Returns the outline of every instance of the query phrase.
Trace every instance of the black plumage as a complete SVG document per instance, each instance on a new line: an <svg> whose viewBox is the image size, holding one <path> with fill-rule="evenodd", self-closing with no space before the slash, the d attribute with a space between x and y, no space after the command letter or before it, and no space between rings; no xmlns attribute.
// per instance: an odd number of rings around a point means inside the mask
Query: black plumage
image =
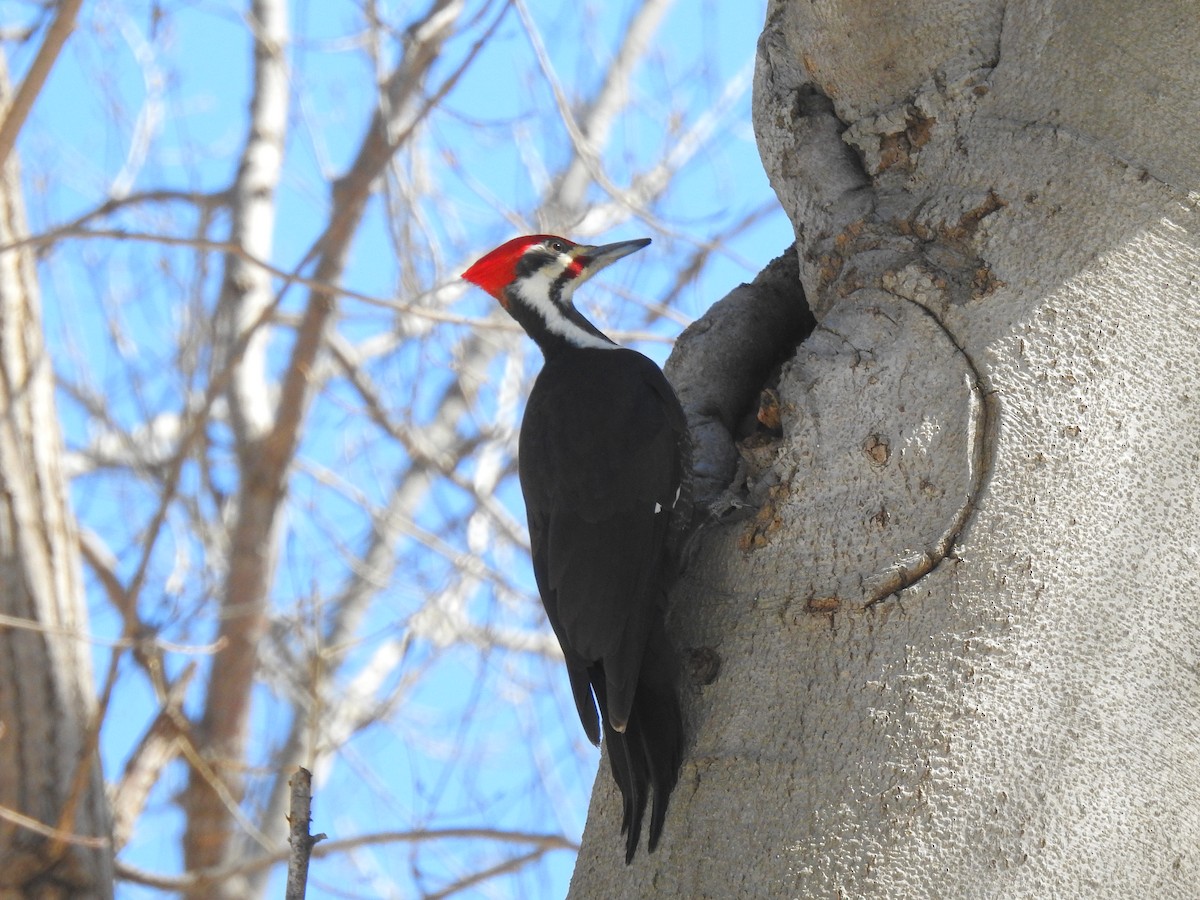
<svg viewBox="0 0 1200 900"><path fill-rule="evenodd" d="M676 680L677 666L665 625L667 593L674 570L668 547L684 475L687 425L679 401L660 369L642 354L616 346L575 309L570 300L574 287L611 262L650 243L644 240L596 247L581 246L548 234L511 241L481 259L463 276L493 293L539 345L546 359L529 398L520 433L519 472L528 515L534 573L549 620L562 648L575 702L585 732L594 744L604 739L610 766L623 798L622 832L626 837L626 863L634 857L649 796L653 792L648 845L653 852L661 835L669 798L677 780L682 755L683 733Z"/></svg>
<svg viewBox="0 0 1200 900"><path fill-rule="evenodd" d="M682 477L681 463L685 424L677 399L656 364L632 350L572 349L548 359L533 388L521 430L519 464L529 523L534 571L547 615L563 649L574 698L585 731L594 743L600 743L599 705L610 765L624 798L623 832L627 837L627 861L632 859L639 837L649 786L655 791L649 834L649 849L656 847L679 766L682 734L671 648L663 625L670 567L666 540Z"/></svg>

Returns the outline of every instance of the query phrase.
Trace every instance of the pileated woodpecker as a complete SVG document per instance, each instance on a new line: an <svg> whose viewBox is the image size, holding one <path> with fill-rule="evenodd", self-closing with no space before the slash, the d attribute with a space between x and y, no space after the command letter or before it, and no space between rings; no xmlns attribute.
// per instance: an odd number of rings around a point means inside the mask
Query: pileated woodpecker
<svg viewBox="0 0 1200 900"><path fill-rule="evenodd" d="M679 401L659 367L642 354L616 345L573 306L574 289L611 263L650 244L649 238L588 247L551 234L512 239L477 261L462 277L492 294L538 344L546 360L530 395L520 432L519 475L526 504L535 577L547 616L562 648L578 714L589 740L599 745L602 729L613 776L622 793L627 865L635 855L650 787L654 792L648 847L653 852L661 835L669 797L677 781L682 749L682 727L675 676L676 666L663 619L671 573L667 540L684 476L686 423Z"/></svg>

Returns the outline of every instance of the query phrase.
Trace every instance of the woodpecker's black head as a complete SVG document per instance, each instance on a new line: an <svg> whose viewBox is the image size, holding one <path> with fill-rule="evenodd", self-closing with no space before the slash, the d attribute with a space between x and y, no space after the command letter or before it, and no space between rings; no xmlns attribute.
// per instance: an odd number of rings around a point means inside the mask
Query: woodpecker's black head
<svg viewBox="0 0 1200 900"><path fill-rule="evenodd" d="M577 244L558 236L541 234L521 237L509 241L484 256L461 276L492 294L541 346L543 351L550 352L559 346L586 347L611 347L615 345L575 309L571 299L576 288L613 262L648 245L651 239L640 239L595 246Z"/></svg>

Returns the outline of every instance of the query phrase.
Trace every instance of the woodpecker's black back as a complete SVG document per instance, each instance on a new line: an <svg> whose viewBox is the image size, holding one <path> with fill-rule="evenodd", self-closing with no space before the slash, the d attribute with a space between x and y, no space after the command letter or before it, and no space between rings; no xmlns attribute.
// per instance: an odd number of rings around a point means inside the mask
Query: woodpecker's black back
<svg viewBox="0 0 1200 900"><path fill-rule="evenodd" d="M535 383L521 428L519 469L526 502L535 575L549 619L563 649L574 698L586 734L598 744L602 727L612 771L623 795L627 861L633 858L650 787L654 792L648 845L654 850L661 833L668 800L678 775L682 738L673 656L663 623L671 570L666 542L680 488L685 421L677 399L658 367L643 355L627 349L570 348L550 357Z"/></svg>
<svg viewBox="0 0 1200 900"><path fill-rule="evenodd" d="M611 769L622 795L627 864L635 855L649 793L653 791L648 847L656 849L681 762L683 735L676 680L677 667L665 626L666 598L674 567L669 559L668 540L683 480L686 455L686 422L679 402L661 370L645 356L612 343L570 303L574 288L609 263L650 243L647 239L589 248L549 234L508 241L471 267L463 276L492 293L540 346L546 361L531 393L520 432L519 475L527 509L534 572L547 615L562 648L579 717L593 744L604 738Z"/></svg>

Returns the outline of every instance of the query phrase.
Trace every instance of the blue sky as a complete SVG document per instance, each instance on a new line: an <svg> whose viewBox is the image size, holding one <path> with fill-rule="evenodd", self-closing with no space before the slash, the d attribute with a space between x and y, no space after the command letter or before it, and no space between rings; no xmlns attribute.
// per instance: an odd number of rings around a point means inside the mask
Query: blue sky
<svg viewBox="0 0 1200 900"><path fill-rule="evenodd" d="M541 654L438 645L417 639L378 688L398 690L399 704L319 770L313 829L339 839L374 830L488 826L580 836L598 755L583 739L560 665ZM34 233L71 221L115 193L159 189L214 191L230 183L244 136L251 53L240 4L86 3L79 29L65 50L18 143ZM375 199L356 239L343 284L386 303L415 285L449 285L470 256L514 235L513 219L538 201L540 169L554 171L568 156L565 133L519 17L513 9L423 133L421 156L400 161L406 174L432 185L410 211L413 252L397 259L394 207ZM45 328L62 389L57 397L68 449L94 447L107 418L130 430L180 410L183 396L204 386L178 373L180 355L206 326L221 268L215 254L203 266L190 248L89 238L63 241L41 262ZM605 326L657 334L639 347L661 363L680 327L787 247L791 229L778 211L736 234L674 301L672 318L655 316L646 305L668 292L676 268L702 243L773 200L754 147L746 87L715 122L712 136L653 210L672 233L654 232L635 217L602 236L605 241L654 233L655 243L582 292L578 301ZM313 407L294 478L274 595L281 624L318 621L367 531L361 503L382 503L407 462L365 422L355 390L335 379ZM306 1L292 4L292 120L271 261L286 271L297 265L323 224L330 180L346 168L373 109L375 72L361 49L362 9L355 3ZM632 84L632 101L603 157L606 173L617 183L661 160L751 65L764 5L677 0ZM182 644L204 644L215 632L211 598L220 586L189 523L236 486L228 435L212 428L209 468L187 467L183 487L196 509L174 508L141 599L142 617ZM402 566L363 622L343 678L353 678L401 640L426 599L461 583L444 556L424 549L433 538L469 554L471 499L450 483L434 483L412 534L396 550ZM348 858L314 863L309 897L420 896L512 851L502 845L446 841L363 848ZM571 97L589 95L630 16L628 4L527 2L554 69ZM155 498L145 480L115 466L76 477L71 492L80 521L111 548L126 579L139 561L139 537ZM366 365L390 405L419 424L435 413L439 388L457 377L453 356L469 326L444 326L424 341L399 345ZM525 556L489 537L479 552L511 588L482 584L465 600L473 622L531 632L544 630ZM156 873L178 873L180 816L173 799L186 777L179 764L162 779L121 860ZM153 695L127 658L101 740L107 775L113 781L157 707ZM538 863L453 896L562 896L574 855L555 851ZM505 366L535 372L539 358L526 344L517 357L498 355L479 390L474 415L485 426L502 413ZM253 729L262 763L291 718L275 678L256 693ZM385 305L344 300L337 332L352 342L394 330L397 313ZM103 221L105 226L187 235L198 219L177 207L145 207ZM486 8L481 20L449 45L432 81L451 72L500 7L477 0L463 20ZM112 637L121 627L94 578L87 577L93 633ZM395 34L381 43L380 64L395 62L396 36L424 4L380 5ZM462 290L449 310L471 317L486 315L493 302L481 292ZM494 494L523 525L519 494L511 477L500 480ZM31 21L31 4L0 2L4 21ZM36 42L9 48L11 70L22 73ZM176 652L164 660L172 674L207 656ZM465 459L461 477L476 478L487 457ZM121 897L159 897L161 892L124 884ZM275 363L286 359L287 335L272 342ZM298 310L305 292L293 286L284 308ZM99 644L94 655L101 678L110 652ZM194 713L204 681L201 673L187 702ZM80 394L103 401L100 414Z"/></svg>

